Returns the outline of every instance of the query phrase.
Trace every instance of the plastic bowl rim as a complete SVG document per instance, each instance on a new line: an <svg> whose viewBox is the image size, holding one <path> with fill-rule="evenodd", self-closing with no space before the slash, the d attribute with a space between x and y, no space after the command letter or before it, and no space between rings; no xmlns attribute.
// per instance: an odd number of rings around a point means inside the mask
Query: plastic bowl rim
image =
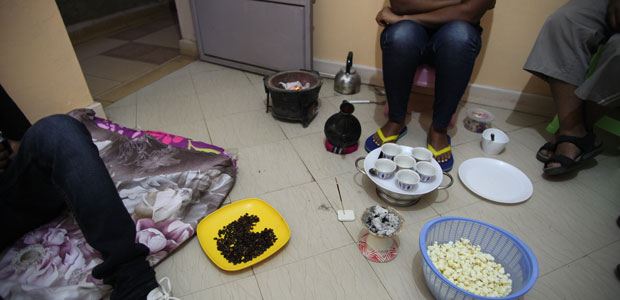
<svg viewBox="0 0 620 300"><path fill-rule="evenodd" d="M535 255L527 245L513 234L499 227L478 220L460 217L439 217L427 222L423 227L419 237L419 246L423 261L427 263L433 273L440 278L451 287L464 294L467 296L477 299L492 300L503 300L516 299L526 294L534 285L538 278L539 272L539 268L537 259ZM444 221L464 221L471 222L490 227L510 237L527 255L525 255L532 266L532 275L528 282L520 290L503 297L486 297L468 292L457 286L444 276L434 265L427 254L425 237L430 227L435 224Z"/></svg>

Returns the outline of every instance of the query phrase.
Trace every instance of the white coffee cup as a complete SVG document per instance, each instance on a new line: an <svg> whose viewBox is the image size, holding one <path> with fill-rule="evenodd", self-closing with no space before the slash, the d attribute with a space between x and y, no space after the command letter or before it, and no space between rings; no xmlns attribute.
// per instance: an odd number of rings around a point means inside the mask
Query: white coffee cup
<svg viewBox="0 0 620 300"><path fill-rule="evenodd" d="M406 170L401 170L396 173L396 183L399 188L405 191L409 191L413 189L419 183L420 179L419 175L415 172L414 171L405 169Z"/></svg>
<svg viewBox="0 0 620 300"><path fill-rule="evenodd" d="M381 146L381 151L383 155L383 158L392 159L397 155L401 153L402 150L400 146L394 143L386 143Z"/></svg>
<svg viewBox="0 0 620 300"><path fill-rule="evenodd" d="M424 161L416 163L415 168L416 172L419 174L420 178L420 182L428 182L432 180L434 178L435 174L435 168L432 163Z"/></svg>
<svg viewBox="0 0 620 300"><path fill-rule="evenodd" d="M505 148L509 141L509 137L502 131L498 129L494 128L488 128L482 132L482 139L481 144L483 151L487 154L492 155L496 155L502 152Z"/></svg>
<svg viewBox="0 0 620 300"><path fill-rule="evenodd" d="M396 164L398 169L413 169L415 165L416 161L412 156L405 154L399 154L394 157L394 161Z"/></svg>
<svg viewBox="0 0 620 300"><path fill-rule="evenodd" d="M426 148L420 147L414 147L412 150L412 155L415 160L419 162L422 161L429 161L431 160L433 156L431 151Z"/></svg>
<svg viewBox="0 0 620 300"><path fill-rule="evenodd" d="M397 168L395 162L389 159L385 158L380 158L375 161L374 167L373 169L374 175L382 179L386 179L391 177L393 175Z"/></svg>

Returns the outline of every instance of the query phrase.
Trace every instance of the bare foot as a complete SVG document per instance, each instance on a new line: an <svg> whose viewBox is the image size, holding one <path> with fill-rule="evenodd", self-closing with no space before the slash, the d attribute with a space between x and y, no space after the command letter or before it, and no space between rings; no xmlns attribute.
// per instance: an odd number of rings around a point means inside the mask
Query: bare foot
<svg viewBox="0 0 620 300"><path fill-rule="evenodd" d="M542 157L547 160L551 158L552 155L553 157L554 152L549 150L543 149L542 148L539 152Z"/></svg>
<svg viewBox="0 0 620 300"><path fill-rule="evenodd" d="M428 134L428 142L436 151L440 151L440 150L445 148L450 145L448 142L447 133L447 129L436 129L432 124ZM442 154L435 158L439 163L443 163L448 161L451 157L451 150Z"/></svg>
<svg viewBox="0 0 620 300"><path fill-rule="evenodd" d="M555 152L545 151L553 155L562 155L574 160L582 153L581 151L575 144L567 142L557 144ZM575 134L571 132L564 132L560 135L574 136L579 138L583 137L588 133L581 133ZM546 164L545 168L552 168L561 167L561 164L557 162L551 162Z"/></svg>
<svg viewBox="0 0 620 300"><path fill-rule="evenodd" d="M399 135L400 133L406 125L406 123L404 122L397 123L399 122L388 121L381 129L382 132L385 138L395 135ZM377 132L373 135L373 140L377 145L381 146L383 143ZM391 141L389 142L393 142L395 141Z"/></svg>

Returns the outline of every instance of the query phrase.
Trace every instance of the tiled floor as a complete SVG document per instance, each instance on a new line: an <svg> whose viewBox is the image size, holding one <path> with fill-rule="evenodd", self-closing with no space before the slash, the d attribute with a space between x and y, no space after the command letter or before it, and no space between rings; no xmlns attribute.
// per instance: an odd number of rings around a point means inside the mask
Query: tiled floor
<svg viewBox="0 0 620 300"><path fill-rule="evenodd" d="M326 79L320 93L320 107L318 117L305 129L298 123L282 122L265 113L265 95L261 76L202 62L196 61L105 108L108 118L129 127L166 131L221 146L238 155L239 167L237 181L224 204L250 197L262 198L277 209L289 224L292 233L289 243L274 256L251 268L235 272L222 271L207 258L195 237L156 268L158 276L171 278L175 295L185 299L432 299L422 274L418 240L422 226L428 221L439 216L459 216L478 219L503 228L515 234L531 247L540 262L540 278L525 299L619 299L620 283L612 271L620 261L620 231L615 222L620 213L620 155L618 139L599 133L606 140L606 151L577 174L556 180L547 180L542 177L542 164L535 159L535 152L550 136L543 130L549 118L467 103L460 106L456 128L451 131L456 162L454 170L455 181L453 187L428 194L416 205L400 209L407 223L400 236L400 253L394 261L382 264L370 262L361 255L356 244L363 232L360 222L340 223L334 213L341 205L333 178L338 180L345 206L359 215L366 207L383 203L375 193L373 183L355 169L354 160L367 154L362 148L351 155L340 156L325 151L323 127L327 118L337 112L342 99L384 99L375 95L371 87L364 86L359 94L349 97L336 94L333 90L333 81ZM521 169L533 182L534 194L528 201L515 205L502 205L485 200L470 192L457 177L459 164L469 158L486 156L479 147L480 135L463 129L462 120L468 107L482 107L496 114L494 126L507 132L511 140L506 151L496 157ZM362 124L362 142L384 122L383 105L359 104L354 114ZM408 133L399 143L411 146L424 146L430 111L413 112Z"/></svg>
<svg viewBox="0 0 620 300"><path fill-rule="evenodd" d="M179 27L175 13L157 15L153 19L142 24L130 27L103 37L99 37L77 45L74 48L93 98L106 106L114 102L119 97L109 94L124 86L133 82L137 79L160 68L164 65L180 57L178 46L178 42L180 38Z"/></svg>

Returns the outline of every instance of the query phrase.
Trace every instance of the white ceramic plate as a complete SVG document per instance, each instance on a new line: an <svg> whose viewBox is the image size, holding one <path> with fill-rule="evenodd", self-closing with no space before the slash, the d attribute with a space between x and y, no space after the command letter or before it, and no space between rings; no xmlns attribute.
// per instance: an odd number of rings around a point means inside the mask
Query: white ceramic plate
<svg viewBox="0 0 620 300"><path fill-rule="evenodd" d="M525 201L530 198L533 192L533 186L531 181L522 171L510 164L496 159L479 157L470 159L462 163L458 170L459 178L468 189L480 196L490 200L502 203L519 203Z"/></svg>

